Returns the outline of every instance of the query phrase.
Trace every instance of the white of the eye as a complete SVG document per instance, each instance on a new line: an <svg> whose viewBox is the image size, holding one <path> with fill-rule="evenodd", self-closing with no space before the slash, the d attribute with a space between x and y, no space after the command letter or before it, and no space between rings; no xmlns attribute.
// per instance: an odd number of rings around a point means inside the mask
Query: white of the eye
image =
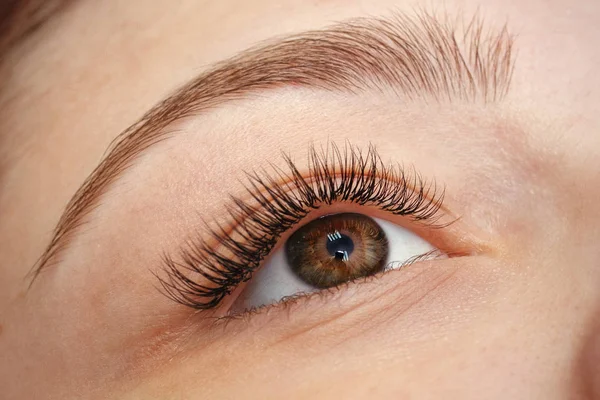
<svg viewBox="0 0 600 400"><path fill-rule="evenodd" d="M291 269L287 262L285 255L285 249L281 248L270 257L262 268L256 271L236 301L236 309L244 310L274 303L285 297L319 290L303 282ZM416 256L423 255L436 249L423 239L412 232L388 221L374 218L387 236L389 244L389 254L387 262L391 269L398 268L405 262Z"/></svg>
<svg viewBox="0 0 600 400"><path fill-rule="evenodd" d="M388 221L375 218L374 219L386 234L389 244L389 253L387 262L389 264L390 269L395 269L400 267L404 263L414 257L426 254L437 249L416 234L405 228L399 226Z"/></svg>

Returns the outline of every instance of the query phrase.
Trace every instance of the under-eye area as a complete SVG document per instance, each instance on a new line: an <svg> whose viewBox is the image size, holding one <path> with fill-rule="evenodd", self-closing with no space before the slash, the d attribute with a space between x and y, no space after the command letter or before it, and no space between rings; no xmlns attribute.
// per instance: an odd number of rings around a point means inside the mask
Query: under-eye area
<svg viewBox="0 0 600 400"><path fill-rule="evenodd" d="M225 206L230 221L223 223L203 221L197 233L183 245L180 251L163 255L164 267L156 272L163 293L178 303L201 311L227 305L222 314L238 314L290 298L334 287L422 260L449 256L453 249L439 248L427 238L427 231L441 231L456 219L443 209L444 188L434 180L424 178L414 168L383 161L374 146L362 149L347 143L341 147L331 142L326 147L309 149L307 166L298 166L290 156L283 154L285 168L274 167L246 174L245 193L234 197Z"/></svg>

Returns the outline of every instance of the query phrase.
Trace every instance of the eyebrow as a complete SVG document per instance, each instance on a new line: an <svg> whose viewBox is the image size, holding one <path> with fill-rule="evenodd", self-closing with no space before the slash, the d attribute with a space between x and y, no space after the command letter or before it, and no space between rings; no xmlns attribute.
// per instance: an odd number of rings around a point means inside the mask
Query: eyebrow
<svg viewBox="0 0 600 400"><path fill-rule="evenodd" d="M68 203L54 231L50 242L32 270L32 283L42 270L55 263L58 255L62 252L111 184L145 151L157 143L175 135L164 128L186 117L204 112L233 100L241 99L254 92L287 86L304 87L355 94L369 90L382 91L391 90L408 100L419 98L453 102L497 102L507 94L514 68L514 39L505 26L497 30L484 30L481 18L476 16L459 24L423 11L413 15L397 14L390 18L359 18L339 23L330 27L282 38L247 50L225 61L216 64L155 106L115 139L99 164L87 178Z"/></svg>

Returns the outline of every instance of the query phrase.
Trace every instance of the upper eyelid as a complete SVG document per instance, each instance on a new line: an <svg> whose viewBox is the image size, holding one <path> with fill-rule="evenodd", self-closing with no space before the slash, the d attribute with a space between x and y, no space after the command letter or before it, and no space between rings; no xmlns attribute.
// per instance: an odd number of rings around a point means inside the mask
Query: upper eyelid
<svg viewBox="0 0 600 400"><path fill-rule="evenodd" d="M427 227L436 229L439 228L444 228L459 220L459 216L446 206L443 200L445 196L445 187L440 191L438 191L439 195L434 195L439 199L436 201L432 198L431 200L436 202L440 219L444 216L444 222L440 223L430 220L421 220L415 222L423 222ZM223 233L228 234L234 230L237 224L234 220L219 225L219 228ZM237 202L240 202L248 206L252 197L251 195L245 196L241 195L232 198ZM282 179L276 182L276 186L287 186L292 180L281 175L279 175ZM307 173L302 175L303 179L308 182L312 181L317 178ZM218 246L219 240L210 240L209 246ZM273 171L284 172L273 164L269 164L273 167ZM414 191L418 185L408 184L410 190ZM418 176L416 170L412 168L411 176ZM250 174L245 175L251 179L256 175ZM389 177L378 176L379 179L389 179ZM205 221L206 226L210 225L210 221ZM310 222L310 220L304 220L304 224ZM245 192L250 192L247 186ZM261 211L257 208L256 210L257 213ZM293 230L288 232L289 234L293 233ZM284 153L284 158L288 157ZM338 178L342 175L338 174ZM436 193L436 190L431 191Z"/></svg>
<svg viewBox="0 0 600 400"><path fill-rule="evenodd" d="M194 242L189 242L176 257L165 255L166 277L156 274L166 295L179 303L201 309L212 308L240 282L248 279L259 264L270 252L281 235L302 219L319 204L347 200L363 205L373 205L393 214L406 215L414 219L435 222L440 214L443 197L438 194L436 184L430 184L414 171L413 175L408 174L397 164L384 164L373 146L369 146L366 154L348 144L341 151L332 142L326 150L318 151L313 147L309 153L309 170L317 179L312 186L304 178L290 158L286 158L290 172L288 177L298 189L298 193L287 192L289 182L282 187L273 177L248 174L253 183L247 190L261 208L254 208L234 197L232 202L239 210L228 207L235 228L229 231L218 224ZM355 172L342 174L340 180L334 178L335 171L347 171L351 169ZM274 169L281 178L282 169ZM195 279L189 277L189 273L197 275ZM412 176L414 180L413 186L409 185Z"/></svg>
<svg viewBox="0 0 600 400"><path fill-rule="evenodd" d="M32 270L31 283L66 248L108 188L132 163L143 152L172 133L165 128L185 117L202 112L233 99L238 99L254 91L278 87L289 84L332 90L380 89L382 84L411 99L424 96L436 99L479 101L488 102L501 99L508 91L514 67L513 39L505 27L495 32L483 28L481 19L476 16L465 23L462 30L449 18L440 18L423 12L413 16L398 13L392 19L378 19L366 18L348 21L322 30L314 31L283 39L245 52L225 62L216 65L146 113L141 119L119 135L103 159L70 200L57 225L50 242Z"/></svg>

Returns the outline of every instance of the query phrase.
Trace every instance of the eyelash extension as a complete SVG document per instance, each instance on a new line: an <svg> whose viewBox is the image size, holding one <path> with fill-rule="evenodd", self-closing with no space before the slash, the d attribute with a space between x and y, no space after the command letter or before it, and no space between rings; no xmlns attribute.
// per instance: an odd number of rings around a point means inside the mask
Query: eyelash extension
<svg viewBox="0 0 600 400"><path fill-rule="evenodd" d="M375 206L394 215L406 216L417 222L435 225L445 192L437 188L435 181L428 182L413 169L407 170L400 164L385 165L375 147L370 144L365 154L358 148L347 143L343 149L331 143L326 149L317 150L314 146L309 149L308 174L303 175L289 155L283 155L287 171L271 164L270 171L264 169L246 174L247 182L245 186L249 201L232 196L226 208L232 223L226 226L216 223L212 226L206 224L206 232L189 241L180 252L177 259L167 254L163 255L164 274L156 274L165 295L180 304L199 310L214 308L241 283L249 280L254 272L271 252L281 235L297 224L313 210L338 202L349 202L365 206Z"/></svg>

